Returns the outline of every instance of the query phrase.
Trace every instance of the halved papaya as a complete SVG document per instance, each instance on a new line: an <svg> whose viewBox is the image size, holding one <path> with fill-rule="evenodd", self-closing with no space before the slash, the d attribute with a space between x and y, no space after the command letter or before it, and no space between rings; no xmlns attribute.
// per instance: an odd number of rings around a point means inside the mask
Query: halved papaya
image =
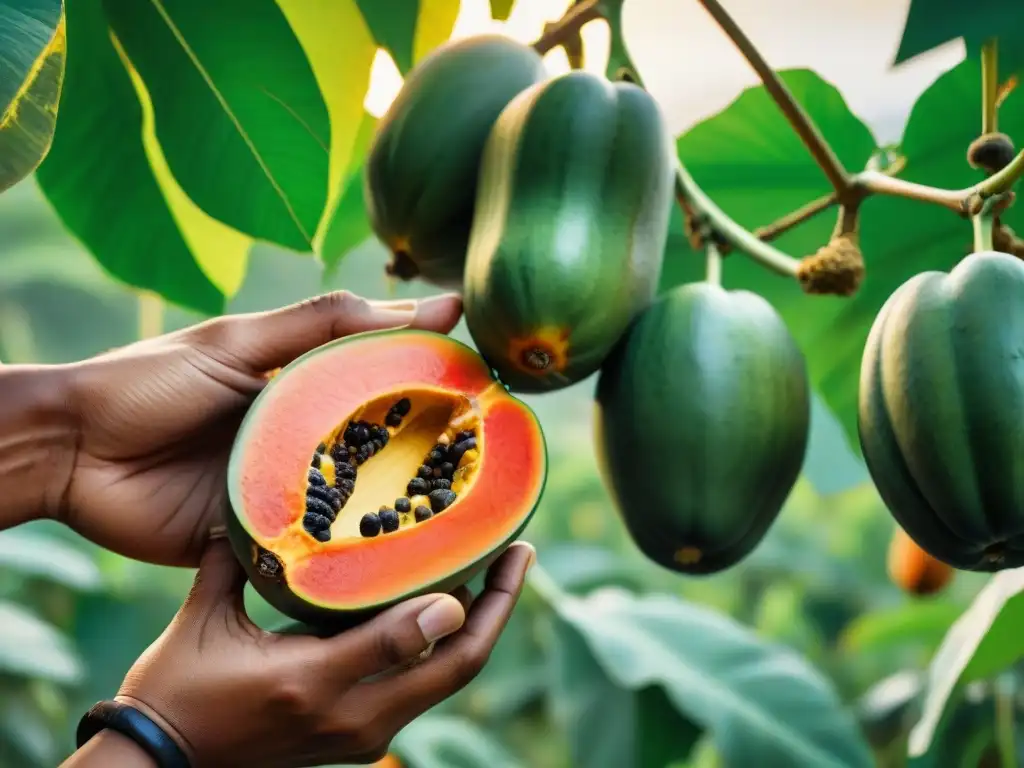
<svg viewBox="0 0 1024 768"><path fill-rule="evenodd" d="M313 628L341 629L359 622L404 599L430 592L453 590L491 563L526 528L543 491L548 466L542 429L530 408L508 393L478 354L453 338L426 331L403 329L353 335L321 346L282 369L261 392L245 416L233 446L228 469L229 537L257 592L282 613Z"/></svg>

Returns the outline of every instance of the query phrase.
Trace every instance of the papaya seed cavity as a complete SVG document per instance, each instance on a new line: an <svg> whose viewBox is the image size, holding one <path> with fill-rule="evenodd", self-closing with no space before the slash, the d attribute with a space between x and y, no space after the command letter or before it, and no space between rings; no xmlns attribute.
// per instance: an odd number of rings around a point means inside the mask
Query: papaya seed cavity
<svg viewBox="0 0 1024 768"><path fill-rule="evenodd" d="M479 464L478 428L479 415L470 400L431 393L377 399L362 408L316 447L307 470L304 513L301 527L312 539L325 544L336 535L370 538L386 535L425 521L451 507L470 486ZM402 480L394 466L408 467L411 460L416 461ZM366 504L373 496L378 500L374 511L366 511ZM354 515L341 513L352 506ZM352 502L359 485L360 498Z"/></svg>
<svg viewBox="0 0 1024 768"><path fill-rule="evenodd" d="M279 558L271 552L255 544L254 551L254 559L257 571L263 578L278 580L283 576L284 568L283 564Z"/></svg>

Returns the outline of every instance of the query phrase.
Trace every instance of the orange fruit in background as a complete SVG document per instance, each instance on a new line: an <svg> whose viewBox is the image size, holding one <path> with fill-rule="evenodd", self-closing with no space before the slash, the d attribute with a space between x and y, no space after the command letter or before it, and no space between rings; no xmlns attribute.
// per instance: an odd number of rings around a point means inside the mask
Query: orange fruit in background
<svg viewBox="0 0 1024 768"><path fill-rule="evenodd" d="M941 591L953 578L955 569L927 553L901 528L896 527L888 550L887 569L890 577L894 583L907 593L917 596L931 595Z"/></svg>
<svg viewBox="0 0 1024 768"><path fill-rule="evenodd" d="M379 761L371 765L371 768L404 768L397 755L390 753Z"/></svg>

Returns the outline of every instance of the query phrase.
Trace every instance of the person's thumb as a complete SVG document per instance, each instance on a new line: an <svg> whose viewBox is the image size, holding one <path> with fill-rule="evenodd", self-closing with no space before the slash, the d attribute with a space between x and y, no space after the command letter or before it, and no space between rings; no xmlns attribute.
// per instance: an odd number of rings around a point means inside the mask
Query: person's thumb
<svg viewBox="0 0 1024 768"><path fill-rule="evenodd" d="M368 622L328 640L331 645L330 654L335 663L337 678L345 685L409 664L431 647L434 642L457 631L465 623L466 613L461 601L448 594L429 594L394 606Z"/></svg>
<svg viewBox="0 0 1024 768"><path fill-rule="evenodd" d="M406 326L446 333L457 324L462 310L460 297L456 294L444 294L422 300L372 301L347 291L335 291L272 311L227 316L219 318L200 331L205 341L221 348L230 353L232 359L243 361L255 371L265 371L284 366L303 354L332 340L356 333Z"/></svg>
<svg viewBox="0 0 1024 768"><path fill-rule="evenodd" d="M227 538L213 539L203 554L191 589L181 609L181 613L188 616L208 613L222 605L244 615L244 589L247 578Z"/></svg>

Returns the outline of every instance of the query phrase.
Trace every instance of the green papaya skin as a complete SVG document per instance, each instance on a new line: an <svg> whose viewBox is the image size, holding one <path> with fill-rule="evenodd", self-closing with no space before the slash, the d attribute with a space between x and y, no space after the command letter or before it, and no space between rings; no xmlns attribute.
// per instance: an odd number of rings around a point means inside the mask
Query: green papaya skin
<svg viewBox="0 0 1024 768"><path fill-rule="evenodd" d="M484 153L463 289L466 322L477 348L512 392L537 393L564 388L596 372L631 320L655 299L673 202L674 146L658 105L646 91L630 83L613 83L588 72L574 71L530 87L509 103L495 124Z"/></svg>
<svg viewBox="0 0 1024 768"><path fill-rule="evenodd" d="M982 251L968 256L948 273L929 271L914 276L893 293L877 315L866 343L861 368L858 417L860 445L869 471L883 501L897 522L922 549L941 561L961 570L991 572L1024 565L1024 283L1024 263L1009 254Z"/></svg>
<svg viewBox="0 0 1024 768"><path fill-rule="evenodd" d="M596 450L603 475L633 541L648 558L666 568L691 575L709 574L732 567L755 549L777 517L801 470L807 448L810 416L810 390L804 357L780 316L762 296L746 291L729 291L710 283L691 283L670 290L638 318L605 363L596 387Z"/></svg>
<svg viewBox="0 0 1024 768"><path fill-rule="evenodd" d="M524 89L547 76L541 56L529 46L499 35L479 35L447 43L428 54L410 73L393 103L379 122L364 165L364 194L368 217L374 233L395 255L388 272L407 281L417 276L444 288L460 289L473 212L480 159L492 125L508 102Z"/></svg>

